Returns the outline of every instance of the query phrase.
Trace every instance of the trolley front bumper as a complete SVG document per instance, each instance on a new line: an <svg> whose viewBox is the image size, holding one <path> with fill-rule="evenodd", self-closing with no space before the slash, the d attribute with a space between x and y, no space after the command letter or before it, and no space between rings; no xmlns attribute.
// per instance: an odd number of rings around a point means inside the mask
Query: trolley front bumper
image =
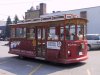
<svg viewBox="0 0 100 75"><path fill-rule="evenodd" d="M69 59L60 59L59 62L62 63L66 64L71 63L75 63L79 62L84 61L89 58L87 57L89 56L86 56L77 58Z"/></svg>

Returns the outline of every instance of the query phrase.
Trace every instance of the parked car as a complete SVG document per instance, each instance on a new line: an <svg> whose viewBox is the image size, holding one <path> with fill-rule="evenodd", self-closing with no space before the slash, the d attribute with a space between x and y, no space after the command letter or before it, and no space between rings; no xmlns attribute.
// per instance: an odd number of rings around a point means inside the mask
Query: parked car
<svg viewBox="0 0 100 75"><path fill-rule="evenodd" d="M86 37L88 44L88 50L95 49L99 49L100 47L100 34L87 34Z"/></svg>

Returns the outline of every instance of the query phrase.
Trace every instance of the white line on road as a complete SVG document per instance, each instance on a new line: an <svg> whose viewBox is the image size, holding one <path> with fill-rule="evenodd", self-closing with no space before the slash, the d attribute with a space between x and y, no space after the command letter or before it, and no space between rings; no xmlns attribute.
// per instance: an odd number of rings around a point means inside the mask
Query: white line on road
<svg viewBox="0 0 100 75"><path fill-rule="evenodd" d="M89 69L86 70L88 75L91 75L91 73Z"/></svg>
<svg viewBox="0 0 100 75"><path fill-rule="evenodd" d="M41 68L41 66L44 66L41 64L36 67L34 68L33 69L28 75L33 75L37 70Z"/></svg>

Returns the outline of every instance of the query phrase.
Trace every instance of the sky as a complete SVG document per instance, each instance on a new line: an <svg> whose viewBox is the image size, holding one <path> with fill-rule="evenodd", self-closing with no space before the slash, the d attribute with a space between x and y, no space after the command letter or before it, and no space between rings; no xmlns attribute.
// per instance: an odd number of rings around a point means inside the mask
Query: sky
<svg viewBox="0 0 100 75"><path fill-rule="evenodd" d="M35 8L37 8L35 7L41 3L46 3L47 7L47 13L52 13L52 11L65 11L78 9L85 8L93 7L100 6L100 0L0 0L0 22L2 20L6 21L9 15L13 21L13 19L16 14L21 21L23 18L24 15L25 17L25 13L29 8L30 10L31 5L32 6Z"/></svg>

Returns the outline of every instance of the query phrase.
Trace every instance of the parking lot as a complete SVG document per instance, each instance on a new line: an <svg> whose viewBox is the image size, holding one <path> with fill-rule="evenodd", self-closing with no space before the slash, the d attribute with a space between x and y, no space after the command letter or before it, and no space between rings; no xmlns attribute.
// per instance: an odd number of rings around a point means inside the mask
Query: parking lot
<svg viewBox="0 0 100 75"><path fill-rule="evenodd" d="M92 50L88 52L88 58L89 56L88 60L87 60L83 62L72 64L61 64L53 63L45 61L38 60L26 58L24 59L20 59L17 55L9 54L8 53L9 47L4 45L4 44L8 42L4 42L0 41L0 75L100 75L100 67L99 69L100 63L100 50Z"/></svg>

